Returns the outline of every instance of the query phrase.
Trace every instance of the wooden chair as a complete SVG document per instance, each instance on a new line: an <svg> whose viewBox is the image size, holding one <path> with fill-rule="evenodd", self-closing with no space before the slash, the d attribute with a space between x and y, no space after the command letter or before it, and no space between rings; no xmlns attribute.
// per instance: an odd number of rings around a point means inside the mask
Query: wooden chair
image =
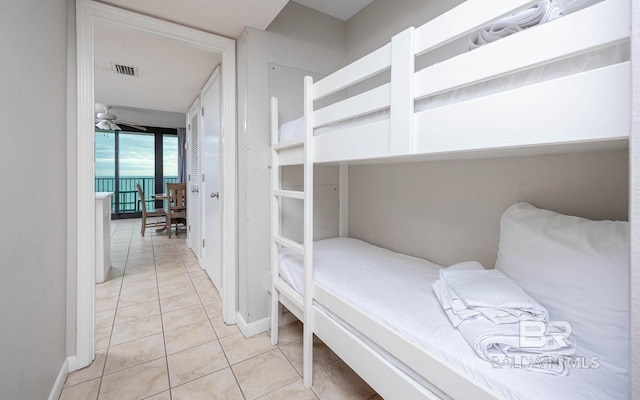
<svg viewBox="0 0 640 400"><path fill-rule="evenodd" d="M171 225L175 223L176 229L176 235L178 232L178 225L183 224L186 230L187 224L187 208L186 185L185 183L167 183L167 198L166 221L168 232L168 237L171 238Z"/></svg>
<svg viewBox="0 0 640 400"><path fill-rule="evenodd" d="M138 190L140 208L142 212L141 235L144 236L147 227L156 227L165 226L165 221L147 221L147 218L160 217L164 217L166 212L162 209L155 209L151 211L147 211L144 193L140 185L141 184L136 184L137 192Z"/></svg>

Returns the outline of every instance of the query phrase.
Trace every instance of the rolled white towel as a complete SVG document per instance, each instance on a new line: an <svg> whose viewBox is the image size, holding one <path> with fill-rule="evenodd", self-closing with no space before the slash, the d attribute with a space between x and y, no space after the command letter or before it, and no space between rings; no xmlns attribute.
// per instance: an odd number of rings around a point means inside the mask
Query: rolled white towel
<svg viewBox="0 0 640 400"><path fill-rule="evenodd" d="M540 332L539 346L533 347L523 343L521 323L501 324L496 324L485 318L481 317L471 320L463 321L458 328L465 339L481 358L492 363L498 368L507 364L511 368L517 367L533 371L557 375L566 375L567 371L563 358L572 356L576 351L576 345L575 340L562 330L552 325L545 324L546 332Z"/></svg>
<svg viewBox="0 0 640 400"><path fill-rule="evenodd" d="M500 20L471 34L470 39L469 48L474 49L483 45L500 39L527 28L559 18L563 15L562 8L557 4L555 0L544 0L530 8Z"/></svg>

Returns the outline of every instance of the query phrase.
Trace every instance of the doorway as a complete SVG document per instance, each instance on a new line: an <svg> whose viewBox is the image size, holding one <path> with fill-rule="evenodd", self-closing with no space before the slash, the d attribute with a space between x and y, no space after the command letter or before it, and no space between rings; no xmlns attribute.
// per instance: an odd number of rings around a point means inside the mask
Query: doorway
<svg viewBox="0 0 640 400"><path fill-rule="evenodd" d="M236 163L236 112L235 41L230 39L89 0L77 0L76 6L77 84L76 155L70 154L69 163L76 168L76 219L75 232L76 296L70 303L70 307L75 307L75 330L69 329L70 340L76 344L74 361L69 370L79 369L91 364L95 356L94 347L95 273L95 213L94 120L95 101L94 90L94 30L97 25L118 25L178 40L189 46L195 46L221 55L222 59L220 72L221 76L222 100L224 112L221 119L223 127L224 177L222 184L226 194L223 204L225 211L222 223L224 232L222 256L223 268L229 272L225 274L225 290L223 300L223 320L232 325L236 319L235 279L236 259L236 197L235 177Z"/></svg>

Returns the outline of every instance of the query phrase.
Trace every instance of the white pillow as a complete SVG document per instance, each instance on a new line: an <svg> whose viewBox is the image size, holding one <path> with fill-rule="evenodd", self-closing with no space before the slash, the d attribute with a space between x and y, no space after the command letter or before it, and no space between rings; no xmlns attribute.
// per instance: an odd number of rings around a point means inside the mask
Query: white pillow
<svg viewBox="0 0 640 400"><path fill-rule="evenodd" d="M548 309L551 320L570 321L579 352L586 357L597 356L601 365L619 374L629 374L629 223L620 221L593 221L582 218L563 215L551 211L539 209L527 203L517 203L506 210L501 219L499 249L496 267L510 277L531 296Z"/></svg>

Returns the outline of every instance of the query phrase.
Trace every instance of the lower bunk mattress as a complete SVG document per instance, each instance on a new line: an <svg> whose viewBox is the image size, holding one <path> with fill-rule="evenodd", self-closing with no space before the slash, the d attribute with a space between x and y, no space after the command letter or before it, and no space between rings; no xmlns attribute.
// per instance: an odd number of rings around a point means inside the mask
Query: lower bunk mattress
<svg viewBox="0 0 640 400"><path fill-rule="evenodd" d="M438 278L441 266L428 261L400 254L351 238L335 238L314 242L314 280L315 284L350 303L379 323L394 330L407 339L423 348L473 382L502 398L515 399L628 399L628 378L614 373L605 368L591 369L571 369L566 377L512 368L501 368L479 358L463 337L450 323L433 292L432 285ZM304 273L302 256L288 249L282 249L280 255L280 276L297 291L304 295ZM419 382L425 382L398 360L383 351L382 356ZM353 333L358 334L347 322L334 319Z"/></svg>

